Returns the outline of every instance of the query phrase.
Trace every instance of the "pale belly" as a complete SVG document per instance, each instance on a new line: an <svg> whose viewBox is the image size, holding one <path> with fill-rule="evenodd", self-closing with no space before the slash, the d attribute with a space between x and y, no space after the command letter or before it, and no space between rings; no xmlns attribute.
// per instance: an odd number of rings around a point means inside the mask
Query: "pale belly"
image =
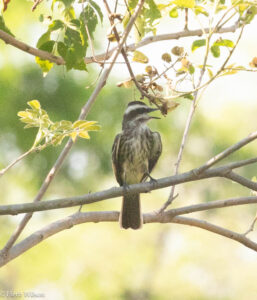
<svg viewBox="0 0 257 300"><path fill-rule="evenodd" d="M141 182L145 174L147 173L148 169L149 150L140 140L138 141L132 141L134 142L128 146L127 151L127 158L124 162L122 167L123 171L123 182L125 182L128 184L132 184Z"/></svg>

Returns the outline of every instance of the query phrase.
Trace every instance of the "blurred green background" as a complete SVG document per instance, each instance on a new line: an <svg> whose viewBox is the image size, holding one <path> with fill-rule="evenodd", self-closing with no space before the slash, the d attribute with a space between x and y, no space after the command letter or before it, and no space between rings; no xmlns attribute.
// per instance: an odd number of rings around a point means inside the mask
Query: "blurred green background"
<svg viewBox="0 0 257 300"><path fill-rule="evenodd" d="M235 242L199 229L178 225L149 224L138 231L122 231L116 222L115 223L84 224L58 234L38 245L0 269L0 291L45 293L45 299L134 299L223 299L242 299L255 300L257 295L256 274L257 264L256 253ZM18 120L17 112L25 109L29 100L38 99L53 121L65 119L73 121L77 119L81 107L89 97L92 90L84 88L95 80L98 71L91 65L87 74L79 71L66 73L63 67L56 67L44 78L33 57L0 41L0 169L31 147L36 133L34 129L23 129L23 124ZM257 96L256 73L244 73L220 79L207 89L202 98L191 128L180 171L185 171L198 166L214 155L256 130ZM92 139L78 141L67 158L63 166L45 195L44 199L53 199L102 190L117 185L111 169L111 148L115 135L120 131L122 115L128 102L134 99L134 91L116 88L116 82L127 76L120 66L115 69L88 116L88 120L98 120L102 127L102 131L90 133ZM48 148L39 154L32 154L9 171L0 181L1 204L12 204L32 201L48 171L61 151L63 145L55 148ZM152 175L156 178L172 175L175 161L190 105L190 101L183 101L178 109L159 121L152 121L151 128L161 132L164 148L163 153ZM174 207L240 196L250 195L249 190L222 179L212 179L202 182L189 183L176 187L179 196L175 202ZM24 1L12 1L5 15L6 23L19 39L34 45L40 32L44 32L44 26L38 22L39 15L45 8L43 4L40 10L30 13L31 3ZM256 205L213 210L193 215L238 232L244 232L249 226L256 212ZM36 213L22 235L24 237L50 223L75 212L77 208ZM234 58L239 64L249 62L256 53L257 43L254 22L245 34ZM158 209L169 196L168 188L141 196L143 211L147 212ZM23 216L0 216L0 243L1 249ZM121 201L117 198L83 207L83 211L119 210ZM226 161L256 157L256 141L236 153ZM250 179L257 175L256 166L247 166L238 172ZM172 41L163 46L169 49L177 43ZM103 26L99 31L99 44L104 30ZM256 231L248 235L254 240L257 236Z"/></svg>

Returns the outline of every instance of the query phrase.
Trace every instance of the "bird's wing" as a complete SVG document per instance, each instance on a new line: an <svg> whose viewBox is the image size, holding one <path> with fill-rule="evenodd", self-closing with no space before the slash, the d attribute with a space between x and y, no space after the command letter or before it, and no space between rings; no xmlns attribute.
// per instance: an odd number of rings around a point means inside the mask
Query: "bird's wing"
<svg viewBox="0 0 257 300"><path fill-rule="evenodd" d="M117 134L119 135L116 135L112 148L112 165L117 182L121 185L123 185L121 174L121 167L119 163L119 154L120 144L121 134Z"/></svg>
<svg viewBox="0 0 257 300"><path fill-rule="evenodd" d="M153 132L153 145L150 158L149 161L149 172L150 174L156 164L161 154L162 150L162 143L160 134L157 132Z"/></svg>

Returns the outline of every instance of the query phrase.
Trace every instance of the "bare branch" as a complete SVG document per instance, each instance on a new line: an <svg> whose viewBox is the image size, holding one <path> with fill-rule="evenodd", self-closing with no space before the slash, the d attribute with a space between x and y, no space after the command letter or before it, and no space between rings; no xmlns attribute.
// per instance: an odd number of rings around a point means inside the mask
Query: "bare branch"
<svg viewBox="0 0 257 300"><path fill-rule="evenodd" d="M59 65L64 65L65 63L64 58L56 56L46 51L41 50L33 47L25 43L18 40L4 31L0 30L0 38L7 44L9 44L21 50L30 54L41 58L42 59L48 60ZM174 33L158 35L149 37L146 38L137 43L130 44L125 47L126 52L130 52L147 45L153 43L161 41L170 40L174 40L186 37L199 36L203 35L202 29L197 29L199 30L194 30L182 31ZM94 63L95 58L99 62L103 62L104 60L109 59L115 50L117 50L117 46L104 53L100 54L93 57L85 57L85 63L87 64ZM237 23L233 25L225 28L220 28L216 33L223 33L234 32L239 28ZM204 29L208 31L208 27Z"/></svg>
<svg viewBox="0 0 257 300"><path fill-rule="evenodd" d="M210 39L212 34L209 28L209 33L207 37L206 38L206 49L204 58L203 63L203 67L201 71L199 79L198 84L195 91L194 92L194 98L191 105L186 122L180 146L175 165L175 173L173 174L177 175L179 171L179 167L181 162L184 150L185 145L188 137L189 131L191 124L197 105L198 89L200 86L202 82L205 71L209 53L209 45ZM164 204L160 209L159 212L160 213L164 212L167 207L172 203L175 198L174 197L175 190L175 186L174 184L171 188L170 194L167 201Z"/></svg>
<svg viewBox="0 0 257 300"><path fill-rule="evenodd" d="M218 200L206 203L197 204L183 207L179 208L171 209L167 211L166 210L167 215L172 216L174 216L196 212L203 211L211 209L227 207L231 206L244 205L249 204L253 204L257 203L257 196L250 196L248 197L244 197L234 198L223 200Z"/></svg>
<svg viewBox="0 0 257 300"><path fill-rule="evenodd" d="M52 223L37 231L10 249L7 257L0 256L0 266L4 266L7 263L41 242L47 238L64 230L69 229L76 225L84 223L92 222L96 223L101 222L118 222L119 212L113 211L105 211L103 212L78 212L61 220ZM166 212L162 215L154 213L144 214L144 223L174 223L187 225L201 228L236 241L257 252L257 244L249 239L245 236L202 220L177 216L173 217Z"/></svg>
<svg viewBox="0 0 257 300"><path fill-rule="evenodd" d="M249 228L243 235L246 236L246 235L254 230L254 227L257 220L257 213L256 216L252 222Z"/></svg>
<svg viewBox="0 0 257 300"><path fill-rule="evenodd" d="M117 58L120 52L137 17L143 5L144 1L145 0L141 0L138 4L133 15L130 20L126 28L120 41L117 49L113 55L112 62L103 72L96 87L88 100L84 106L82 107L79 119L84 119L87 115L101 90L104 86L108 77ZM73 144L72 139L69 139L63 150L52 168L48 174L41 187L37 195L34 200L35 203L41 200L47 189L57 172L60 168L63 162L70 150ZM13 245L32 216L32 213L27 213L24 217L19 225L16 230L10 238L5 246L0 252L5 255L8 251Z"/></svg>
<svg viewBox="0 0 257 300"><path fill-rule="evenodd" d="M85 195L45 201L10 205L4 205L0 206L0 215L16 215L16 214L40 211L56 209L71 207L81 205L89 204L121 196L128 192L122 187L114 187L107 190L86 194ZM231 165L236 163L232 163L213 169L204 171L200 174L196 174L195 169L184 173L159 179L153 184L150 182L135 184L129 186L129 192L134 193L146 193L152 190L160 189L183 183L217 177L225 177L253 190L257 191L257 182L251 181L243 177L231 172Z"/></svg>
<svg viewBox="0 0 257 300"><path fill-rule="evenodd" d="M42 59L48 60L57 64L57 65L61 65L65 64L65 61L63 59L63 58L56 56L50 53L49 52L34 48L25 43L20 41L16 39L12 36L5 32L1 30L0 31L0 39L1 39L7 44L9 44L23 51L33 55L36 56L40 57Z"/></svg>
<svg viewBox="0 0 257 300"><path fill-rule="evenodd" d="M246 186L251 189L255 191L256 191L257 182L251 181L242 176L239 175L234 172L230 171L231 172L225 172L224 177L229 179L240 184L244 186Z"/></svg>
<svg viewBox="0 0 257 300"><path fill-rule="evenodd" d="M244 146L257 138L257 131L256 131L252 133L248 135L248 136L232 146L228 148L222 152L212 158L205 164L199 168L197 169L197 173L199 174L204 171L206 170L215 164L219 161L223 159ZM240 164L238 167L241 166ZM253 159L254 161L256 160L254 159ZM235 166L234 168L236 168Z"/></svg>
<svg viewBox="0 0 257 300"><path fill-rule="evenodd" d="M24 158L33 152L37 150L35 148L31 148L31 149L21 155L6 167L1 170L0 173L0 177L2 176L11 168L17 163Z"/></svg>

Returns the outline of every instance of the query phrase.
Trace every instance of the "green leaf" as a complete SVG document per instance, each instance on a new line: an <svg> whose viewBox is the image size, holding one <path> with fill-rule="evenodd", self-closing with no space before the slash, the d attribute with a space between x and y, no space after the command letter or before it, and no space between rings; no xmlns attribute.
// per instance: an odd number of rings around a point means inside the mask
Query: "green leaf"
<svg viewBox="0 0 257 300"><path fill-rule="evenodd" d="M100 7L98 5L95 1L91 0L89 0L90 5L95 9L98 14L98 15L100 19L102 23L103 21L103 14Z"/></svg>
<svg viewBox="0 0 257 300"><path fill-rule="evenodd" d="M72 139L72 140L74 143L78 134L77 132L71 132L73 133L69 133L71 134L69 135Z"/></svg>
<svg viewBox="0 0 257 300"><path fill-rule="evenodd" d="M208 17L209 15L209 14L205 9L204 7L200 6L195 6L194 9L194 11L196 15L201 14L202 14Z"/></svg>
<svg viewBox="0 0 257 300"><path fill-rule="evenodd" d="M63 120L59 122L55 122L51 127L52 130L72 130L72 123L71 121Z"/></svg>
<svg viewBox="0 0 257 300"><path fill-rule="evenodd" d="M132 10L133 9L137 6L138 2L138 0L129 0L128 3L128 7Z"/></svg>
<svg viewBox="0 0 257 300"><path fill-rule="evenodd" d="M194 74L195 70L194 66L191 64L190 64L188 68L188 70L191 75Z"/></svg>
<svg viewBox="0 0 257 300"><path fill-rule="evenodd" d="M87 124L88 122L89 121L82 120L78 120L76 121L72 124L72 128L81 128Z"/></svg>
<svg viewBox="0 0 257 300"><path fill-rule="evenodd" d="M248 24L251 23L251 22L254 18L257 13L257 6L253 5L255 6L252 6L246 11L245 16L243 19L247 25Z"/></svg>
<svg viewBox="0 0 257 300"><path fill-rule="evenodd" d="M194 98L192 94L187 94L182 97L190 100L193 100Z"/></svg>
<svg viewBox="0 0 257 300"><path fill-rule="evenodd" d="M214 44L217 46L223 46L233 48L234 46L234 45L233 41L226 39L221 39L217 40Z"/></svg>
<svg viewBox="0 0 257 300"><path fill-rule="evenodd" d="M152 25L153 22L157 19L161 18L161 14L157 6L153 0L146 0L146 5L147 3L149 7L150 8L146 10L145 17L147 19L149 19L149 23Z"/></svg>
<svg viewBox="0 0 257 300"><path fill-rule="evenodd" d="M135 23L136 27L135 32L135 36L136 42L139 42L145 35L147 26L148 26L145 19L143 15L139 15L138 18L137 18Z"/></svg>
<svg viewBox="0 0 257 300"><path fill-rule="evenodd" d="M97 123L97 121L93 121L77 120L79 121L75 121L72 126L73 128L77 128L90 130L89 128Z"/></svg>
<svg viewBox="0 0 257 300"><path fill-rule="evenodd" d="M206 40L204 39L199 39L201 40L197 40L193 42L191 48L192 52L193 52L200 47L207 45L206 44Z"/></svg>
<svg viewBox="0 0 257 300"><path fill-rule="evenodd" d="M65 25L63 22L63 21L56 19L58 20L54 20L48 27L48 29L50 32L55 31L59 29L63 29Z"/></svg>
<svg viewBox="0 0 257 300"><path fill-rule="evenodd" d="M211 50L211 52L215 58L218 58L220 55L220 47L214 44L214 46L213 44L210 50Z"/></svg>
<svg viewBox="0 0 257 300"><path fill-rule="evenodd" d="M83 131L79 133L78 136L85 139L90 139L90 137L87 131Z"/></svg>
<svg viewBox="0 0 257 300"><path fill-rule="evenodd" d="M88 29L92 39L93 39L93 34L95 30L98 23L98 19L94 9L91 6L87 5L84 9L80 15L79 19L81 20L82 24L87 25Z"/></svg>
<svg viewBox="0 0 257 300"><path fill-rule="evenodd" d="M101 127L100 125L92 125L88 127L87 130L90 131L98 131L102 128Z"/></svg>
<svg viewBox="0 0 257 300"><path fill-rule="evenodd" d="M67 46L62 42L58 42L57 45L57 50L60 56L64 58L65 59L67 52Z"/></svg>
<svg viewBox="0 0 257 300"><path fill-rule="evenodd" d="M66 136L67 135L63 135L62 134L58 135L54 135L52 139L52 142L51 142L53 146L57 146L61 144L63 140Z"/></svg>
<svg viewBox="0 0 257 300"><path fill-rule="evenodd" d="M32 100L26 103L33 109L38 110L41 108L40 102L37 100Z"/></svg>
<svg viewBox="0 0 257 300"><path fill-rule="evenodd" d="M177 18L179 14L178 15L178 11L177 7L175 7L169 12L169 16L172 18Z"/></svg>
<svg viewBox="0 0 257 300"><path fill-rule="evenodd" d="M22 118L27 118L29 114L27 114L29 113L25 111L21 111L17 113L18 116Z"/></svg>
<svg viewBox="0 0 257 300"><path fill-rule="evenodd" d="M5 24L3 16L0 15L0 30L4 31L5 32L14 37L14 36L7 26Z"/></svg>
<svg viewBox="0 0 257 300"><path fill-rule="evenodd" d="M208 76L209 74L210 79L214 76L212 70L209 68L207 68Z"/></svg>
<svg viewBox="0 0 257 300"><path fill-rule="evenodd" d="M66 7L63 12L64 17L66 21L69 21L76 18L75 11L73 7L71 5L70 7Z"/></svg>
<svg viewBox="0 0 257 300"><path fill-rule="evenodd" d="M39 18L39 22L43 22L44 20L44 15L42 14L40 14Z"/></svg>
<svg viewBox="0 0 257 300"><path fill-rule="evenodd" d="M145 64L148 63L149 60L147 56L141 52L139 51L134 51L133 55L133 59L132 60L136 62L143 63Z"/></svg>
<svg viewBox="0 0 257 300"><path fill-rule="evenodd" d="M50 40L50 37L51 33L52 32L48 31L42 35L39 39L36 46L38 47L36 48L39 48L44 44Z"/></svg>
<svg viewBox="0 0 257 300"><path fill-rule="evenodd" d="M45 51L46 51L50 53L52 53L54 45L55 45L55 41L49 40L51 41L48 41L43 44L38 48Z"/></svg>
<svg viewBox="0 0 257 300"><path fill-rule="evenodd" d="M51 69L53 67L53 63L49 62L51 61L40 59L42 58L36 57L35 59L37 64L39 65L43 73L44 78L45 77Z"/></svg>

